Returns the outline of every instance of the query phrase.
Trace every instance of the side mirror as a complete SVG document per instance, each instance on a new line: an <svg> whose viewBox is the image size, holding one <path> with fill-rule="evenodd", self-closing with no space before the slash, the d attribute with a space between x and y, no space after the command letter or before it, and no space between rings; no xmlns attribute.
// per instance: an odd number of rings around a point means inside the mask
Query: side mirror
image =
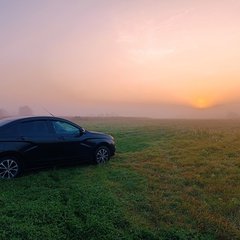
<svg viewBox="0 0 240 240"><path fill-rule="evenodd" d="M81 130L80 128L78 133L76 133L75 138L80 137L84 134L85 130L86 129L81 128Z"/></svg>

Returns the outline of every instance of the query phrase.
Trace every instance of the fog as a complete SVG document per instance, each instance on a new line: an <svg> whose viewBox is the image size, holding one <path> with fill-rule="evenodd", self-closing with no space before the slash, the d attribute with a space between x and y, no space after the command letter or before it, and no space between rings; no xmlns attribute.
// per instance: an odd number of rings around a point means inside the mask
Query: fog
<svg viewBox="0 0 240 240"><path fill-rule="evenodd" d="M232 103L224 104L213 106L209 108L196 108L189 106L173 104L161 104L157 105L151 104L116 104L101 104L99 105L95 104L87 106L78 107L74 106L67 108L67 106L50 106L46 109L47 108L35 107L30 107L31 105L20 106L18 109L0 109L0 117L4 117L20 115L38 115L51 116L51 115L63 117L79 116L80 117L145 117L149 118L170 119L240 119L240 103Z"/></svg>
<svg viewBox="0 0 240 240"><path fill-rule="evenodd" d="M50 0L21 1L15 0L1 0L0 6L0 116L23 114L19 109L28 106L34 115L49 115L48 111L57 116L113 116L167 118L238 118L240 106L240 74L239 70L240 48L239 42L240 38L240 1L229 0L213 1L196 1L124 0L120 1L104 0L74 1Z"/></svg>

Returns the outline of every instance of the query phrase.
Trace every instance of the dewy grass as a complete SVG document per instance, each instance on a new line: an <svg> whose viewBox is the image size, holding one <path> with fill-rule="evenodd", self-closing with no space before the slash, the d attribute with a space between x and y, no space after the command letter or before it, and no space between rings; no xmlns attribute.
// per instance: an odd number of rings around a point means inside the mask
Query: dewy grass
<svg viewBox="0 0 240 240"><path fill-rule="evenodd" d="M76 122L86 128L96 131L107 132L115 137L118 154L105 165L101 166L82 165L37 171L25 173L21 178L0 182L1 189L0 198L1 207L0 212L0 239L150 239L240 239L240 137L240 121L216 120L163 120L120 118L74 118Z"/></svg>

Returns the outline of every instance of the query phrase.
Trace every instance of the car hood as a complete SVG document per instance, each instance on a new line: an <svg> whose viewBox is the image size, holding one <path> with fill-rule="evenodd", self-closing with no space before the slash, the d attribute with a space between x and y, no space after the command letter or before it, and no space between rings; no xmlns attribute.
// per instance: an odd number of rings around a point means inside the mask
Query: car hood
<svg viewBox="0 0 240 240"><path fill-rule="evenodd" d="M114 138L110 135L98 132L91 131L85 130L85 134L89 135L89 136L93 137L97 138L95 137L100 138L109 138L113 139Z"/></svg>

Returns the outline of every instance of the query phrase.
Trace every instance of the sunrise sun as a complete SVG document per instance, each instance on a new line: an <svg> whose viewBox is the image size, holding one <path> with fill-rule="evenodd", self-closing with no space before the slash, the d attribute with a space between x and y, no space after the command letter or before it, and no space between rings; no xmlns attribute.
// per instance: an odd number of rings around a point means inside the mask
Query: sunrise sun
<svg viewBox="0 0 240 240"><path fill-rule="evenodd" d="M208 99L204 98L199 98L195 101L195 105L197 108L201 108L200 109L209 107L209 103Z"/></svg>

